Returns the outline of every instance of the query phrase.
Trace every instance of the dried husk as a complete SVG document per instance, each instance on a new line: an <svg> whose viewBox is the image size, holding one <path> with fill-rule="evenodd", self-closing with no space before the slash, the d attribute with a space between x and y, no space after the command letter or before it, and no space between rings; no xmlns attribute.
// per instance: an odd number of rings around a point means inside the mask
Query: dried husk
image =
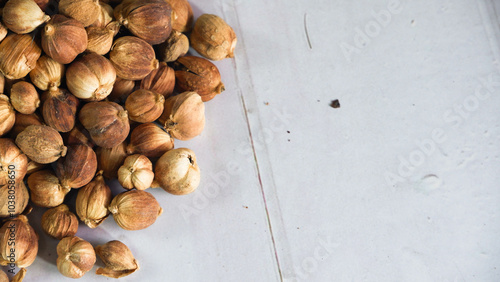
<svg viewBox="0 0 500 282"><path fill-rule="evenodd" d="M47 13L52 7L49 6L51 0L34 0L38 6L39 6L41 10ZM54 11L49 11L52 12Z"/></svg>
<svg viewBox="0 0 500 282"><path fill-rule="evenodd" d="M116 223L122 228L126 230L139 230L147 228L155 222L158 216L162 214L163 210L153 195L147 192L138 190L133 190L129 191L123 192L114 197L109 207L109 211L111 212Z"/></svg>
<svg viewBox="0 0 500 282"><path fill-rule="evenodd" d="M68 133L64 136L65 144L70 145L86 145L92 148L95 146L95 145L91 139L90 135L86 129L79 123L77 123L75 127Z"/></svg>
<svg viewBox="0 0 500 282"><path fill-rule="evenodd" d="M90 25L90 26L103 28L107 26L113 19L113 8L109 5L105 3L101 0L99 3L100 8L99 11L98 16L95 22Z"/></svg>
<svg viewBox="0 0 500 282"><path fill-rule="evenodd" d="M205 122L205 106L200 96L194 92L185 92L175 96L171 97L166 100L165 101L164 111L162 115L159 119L159 121L165 129L168 132L175 138L181 140L189 140L201 134L204 128Z"/></svg>
<svg viewBox="0 0 500 282"><path fill-rule="evenodd" d="M63 239L64 237L73 236L77 233L78 229L78 219L75 214L70 211L67 205L63 204L58 206L50 209L45 212L42 217L41 222L41 226L44 232L50 236L59 240Z"/></svg>
<svg viewBox="0 0 500 282"><path fill-rule="evenodd" d="M139 1L131 1L123 2L115 8L114 15L118 22L126 27L131 33L152 45L155 45L164 42L168 37L172 31L171 20L171 13L172 11L170 5L163 0L143 0Z"/></svg>
<svg viewBox="0 0 500 282"><path fill-rule="evenodd" d="M81 221L91 228L95 228L103 222L109 215L108 207L112 199L111 189L106 185L101 170L90 183L80 189L79 189L76 201L76 212Z"/></svg>
<svg viewBox="0 0 500 282"><path fill-rule="evenodd" d="M119 28L119 25L110 24L108 27L96 27L92 26L86 28L88 40L87 51L93 52L98 54L103 55L107 54L110 50L113 43L114 36Z"/></svg>
<svg viewBox="0 0 500 282"><path fill-rule="evenodd" d="M79 100L68 91L60 88L52 88L45 92L42 97L43 102L42 111L43 117L46 124L60 132L69 132L74 128L76 120L76 115L79 103Z"/></svg>
<svg viewBox="0 0 500 282"><path fill-rule="evenodd" d="M20 214L24 211L28 204L29 200L29 192L21 178L20 180L16 180L14 184L0 185L0 217L6 218L7 217L12 217ZM14 196L14 199L10 198ZM12 201L14 203L12 206Z"/></svg>
<svg viewBox="0 0 500 282"><path fill-rule="evenodd" d="M8 32L7 28L5 27L1 21L0 22L0 42L7 36Z"/></svg>
<svg viewBox="0 0 500 282"><path fill-rule="evenodd" d="M99 0L59 0L59 12L65 16L70 17L79 21L86 27L94 23L99 18L101 11L101 7L99 4Z"/></svg>
<svg viewBox="0 0 500 282"><path fill-rule="evenodd" d="M5 96L7 95L0 94L0 136L2 136L9 132L13 127L15 123L15 111L13 107L10 102L9 97Z"/></svg>
<svg viewBox="0 0 500 282"><path fill-rule="evenodd" d="M20 215L16 218L5 221L3 225L0 229L0 265L4 266L9 264L14 263L20 268L28 267L32 264L36 257L38 250L38 236L35 231L30 225L26 216ZM12 236L11 233L13 233L15 240L14 262L13 263L9 256L11 255L12 245L8 239Z"/></svg>
<svg viewBox="0 0 500 282"><path fill-rule="evenodd" d="M198 18L190 35L191 45L196 51L204 57L215 61L234 57L234 52L237 42L237 38L233 29L221 18L215 15L208 14L204 14Z"/></svg>
<svg viewBox="0 0 500 282"><path fill-rule="evenodd" d="M172 9L172 28L177 31L182 32L187 32L191 31L193 24L194 20L193 11L191 6L187 0L166 0L167 3L169 3Z"/></svg>
<svg viewBox="0 0 500 282"><path fill-rule="evenodd" d="M127 144L128 143L124 142L112 148L105 148L99 147L96 151L97 158L98 162L98 170L102 170L105 177L109 179L116 179L117 177L118 170L123 163L127 155Z"/></svg>
<svg viewBox="0 0 500 282"><path fill-rule="evenodd" d="M165 63L161 62L158 69L153 70L152 72L141 81L140 88L153 91L162 95L166 98L172 95L175 85L175 71Z"/></svg>
<svg viewBox="0 0 500 282"><path fill-rule="evenodd" d="M64 146L61 134L51 127L43 125L30 125L16 137L16 144L30 159L42 164L45 164L53 162L66 155L67 148Z"/></svg>
<svg viewBox="0 0 500 282"><path fill-rule="evenodd" d="M192 91L196 92L201 96L203 101L206 102L214 98L218 94L225 90L224 84L221 81L221 77L219 71L215 65L209 61L199 57L189 56L179 58L175 63L174 66L176 78L176 90L179 92Z"/></svg>
<svg viewBox="0 0 500 282"><path fill-rule="evenodd" d="M23 114L16 112L15 123L9 134L10 137L15 140L15 139L20 132L21 132L27 127L31 125L43 125L42 119L35 113L28 115Z"/></svg>
<svg viewBox="0 0 500 282"><path fill-rule="evenodd" d="M63 203L66 195L71 189L70 187L63 187L60 182L57 176L50 170L41 170L34 173L28 176L27 182L30 192L31 197L31 201L36 205L41 207L50 208L55 207Z"/></svg>
<svg viewBox="0 0 500 282"><path fill-rule="evenodd" d="M20 34L24 34L29 33L36 29L37 27L50 20L50 16L46 15L34 0L9 0L5 5L2 12L3 16L2 20L6 27L16 33Z"/></svg>
<svg viewBox="0 0 500 282"><path fill-rule="evenodd" d="M58 14L53 16L49 22L45 26L42 31L42 39L41 41L44 52L54 60L62 64L70 64L78 55L86 50L88 41L86 31L82 23L77 20L66 17Z"/></svg>
<svg viewBox="0 0 500 282"><path fill-rule="evenodd" d="M115 68L118 77L128 80L140 80L147 76L151 71L159 67L159 63L155 56L155 53L153 47L145 41L137 37L129 36L125 36L117 39L114 43L109 54L110 60Z"/></svg>
<svg viewBox="0 0 500 282"><path fill-rule="evenodd" d="M47 165L45 164L41 164L28 159L28 165L26 174L27 176L31 175L31 174L36 172L47 168Z"/></svg>
<svg viewBox="0 0 500 282"><path fill-rule="evenodd" d="M35 42L32 36L27 34L20 35L16 34L10 34L0 44L0 71L7 79L19 79L25 77L29 72L35 68L37 60L38 60L41 54L41 50Z"/></svg>
<svg viewBox="0 0 500 282"><path fill-rule="evenodd" d="M159 53L160 59L164 62L172 62L176 61L180 57L186 55L189 50L190 45L189 44L189 40L186 35L182 33L177 31L173 31L167 40L163 43L159 45Z"/></svg>
<svg viewBox="0 0 500 282"><path fill-rule="evenodd" d="M19 112L23 114L30 114L34 113L39 106L40 105L40 101L38 93L35 88L31 83L25 81L21 81L14 84L11 89L10 97L12 106Z"/></svg>
<svg viewBox="0 0 500 282"><path fill-rule="evenodd" d="M0 187L9 184L14 184L22 181L27 172L28 159L26 155L18 148L12 139L6 138L0 138Z"/></svg>
<svg viewBox="0 0 500 282"><path fill-rule="evenodd" d="M105 243L107 244L96 246L95 251L104 263L106 267L97 269L96 274L101 275L108 277L115 278L119 278L127 276L133 273L139 269L139 265L137 261L128 247L123 243L119 241L116 240Z"/></svg>
<svg viewBox="0 0 500 282"><path fill-rule="evenodd" d="M33 84L41 90L44 91L48 90L52 88L57 88L60 86L62 78L65 72L65 66L62 64L43 54L38 60L35 67L29 74L31 80Z"/></svg>
<svg viewBox="0 0 500 282"><path fill-rule="evenodd" d="M139 89L130 94L127 98L125 104L125 108L129 115L130 120L135 121L141 123L153 122L161 116L163 112L165 99L163 95L160 94L153 91L143 89Z"/></svg>
<svg viewBox="0 0 500 282"><path fill-rule="evenodd" d="M130 143L127 147L127 154L141 154L147 157L154 158L162 156L166 152L174 148L174 139L165 131L157 125L153 123L144 123L135 128L132 132L130 138Z"/></svg>
<svg viewBox="0 0 500 282"><path fill-rule="evenodd" d="M192 150L185 148L180 148L178 149L174 149L167 152L155 163L155 181L166 191L175 195L185 195L191 193L199 186L200 180L200 171L197 163L195 154Z"/></svg>
<svg viewBox="0 0 500 282"><path fill-rule="evenodd" d="M89 183L95 175L97 168L97 160L96 155L92 148L85 145L70 145L68 148L68 152L66 156L58 161L56 165L56 174L60 180L63 187L79 188Z"/></svg>
<svg viewBox="0 0 500 282"><path fill-rule="evenodd" d="M62 239L57 246L57 251L58 257L56 262L58 270L66 277L75 278L79 278L92 269L96 261L95 251L90 243L76 236L70 236Z"/></svg>
<svg viewBox="0 0 500 282"><path fill-rule="evenodd" d="M117 101L124 102L128 96L129 95L134 91L135 91L136 85L136 81L130 80L126 80L119 77L117 77L111 93L108 97L108 100L113 101Z"/></svg>
<svg viewBox="0 0 500 282"><path fill-rule="evenodd" d="M144 190L150 187L154 179L153 166L150 160L146 156L138 154L128 156L125 160L123 165L119 168L118 173L118 180L123 188L130 189L135 188L138 190Z"/></svg>
<svg viewBox="0 0 500 282"><path fill-rule="evenodd" d="M3 74L0 73L0 93L4 93L5 82L5 78L4 78Z"/></svg>
<svg viewBox="0 0 500 282"><path fill-rule="evenodd" d="M127 138L130 131L130 126L127 111L122 108L119 104L112 102L102 101L100 102L92 102L85 105L80 111L79 118L82 125L86 128L95 144L101 147L107 148L111 148L123 142Z"/></svg>
<svg viewBox="0 0 500 282"><path fill-rule="evenodd" d="M99 101L105 99L110 94L116 78L116 73L113 66L105 57L95 53L86 53L81 57L74 61L68 68L66 74L66 81L68 88L72 94L81 99L92 101Z"/></svg>

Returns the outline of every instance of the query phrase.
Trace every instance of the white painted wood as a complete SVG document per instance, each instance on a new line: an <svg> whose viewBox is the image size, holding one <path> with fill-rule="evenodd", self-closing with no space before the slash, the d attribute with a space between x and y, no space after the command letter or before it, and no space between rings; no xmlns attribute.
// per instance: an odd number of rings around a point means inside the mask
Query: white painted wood
<svg viewBox="0 0 500 282"><path fill-rule="evenodd" d="M500 42L498 1L482 0L404 1L382 0L334 1L318 0L254 1L232 0L208 1L192 0L196 15L206 12L222 15L240 37L235 59L218 62L227 91L207 104L207 127L202 136L189 142L177 142L176 147L187 146L197 153L203 176L200 190L189 196L175 197L158 190L152 191L166 212L147 230L131 232L120 230L111 218L95 231L82 226L78 234L96 245L116 238L128 244L141 264L141 270L123 281L499 281L499 243L499 156L500 126L499 122ZM55 241L41 234L41 256L28 270L27 281L63 281L55 268ZM390 16L378 32L375 21L380 13ZM412 157L414 170L398 171ZM79 281L106 280L90 273ZM358 50L346 56L342 50L347 44ZM328 106L333 99L340 99L341 109ZM372 38L357 30L371 30ZM484 85L492 80L490 95ZM40 217L42 211L37 211L30 218ZM356 47L358 37L366 41Z"/></svg>

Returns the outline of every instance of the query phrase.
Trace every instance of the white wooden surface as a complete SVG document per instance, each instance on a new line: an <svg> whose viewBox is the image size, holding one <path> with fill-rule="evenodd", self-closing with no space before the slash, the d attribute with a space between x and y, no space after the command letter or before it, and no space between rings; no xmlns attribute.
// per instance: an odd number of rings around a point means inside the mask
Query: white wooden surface
<svg viewBox="0 0 500 282"><path fill-rule="evenodd" d="M177 142L176 147L187 146L197 153L203 177L200 189L194 194L177 198L160 190L151 190L166 212L147 230L129 232L119 229L111 218L94 231L81 225L78 235L97 245L117 238L127 244L140 262L141 270L122 281L500 281L500 189L500 126L498 109L500 105L500 35L499 28L500 2L491 0L424 1L363 0L349 1L305 0L253 1L233 0L207 1L191 0L196 15L211 13L220 15L234 28L239 38L235 59L218 62L227 90L207 104L207 126L202 136L189 142ZM47 237L40 231L40 256L28 270L26 281L64 281L55 266L57 242ZM381 11L390 11L390 19L378 31L374 25L375 15ZM356 47L358 32L367 28L372 36ZM81 281L113 280L87 273ZM340 99L341 108L333 109L329 105L333 99ZM343 50L348 44L358 50L347 56ZM400 168L412 159L410 171ZM39 217L43 211L37 210L30 218ZM479 88L481 99L474 98Z"/></svg>

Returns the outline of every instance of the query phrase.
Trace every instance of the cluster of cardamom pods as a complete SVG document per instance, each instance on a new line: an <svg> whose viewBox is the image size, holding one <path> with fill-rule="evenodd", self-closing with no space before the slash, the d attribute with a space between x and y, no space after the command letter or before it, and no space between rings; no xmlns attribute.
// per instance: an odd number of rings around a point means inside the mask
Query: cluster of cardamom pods
<svg viewBox="0 0 500 282"><path fill-rule="evenodd" d="M26 216L33 208L48 208L40 219L42 231L58 241L56 267L66 277L79 278L92 269L98 255L106 266L97 270L97 274L115 278L124 277L139 269L139 264L128 247L118 240L94 247L87 241L76 236L80 221L91 228L96 228L111 215L119 227L128 230L140 230L152 225L163 211L158 201L145 189L160 187L173 195L184 195L195 191L200 183L200 171L194 151L186 148L174 148L174 140L189 140L201 134L205 125L205 103L225 90L219 70L211 61L232 58L237 40L233 29L217 15L204 14L195 21L192 8L186 0L0 0L0 218L6 218L0 230L0 265L15 265L21 269L12 281L22 281L38 253L39 238ZM117 180L125 190L114 197L107 181ZM68 204L67 195L74 190L76 197L75 205ZM202 57L188 55L190 46ZM15 238L16 250L12 253L10 238ZM0 281L7 281L7 275L0 269Z"/></svg>

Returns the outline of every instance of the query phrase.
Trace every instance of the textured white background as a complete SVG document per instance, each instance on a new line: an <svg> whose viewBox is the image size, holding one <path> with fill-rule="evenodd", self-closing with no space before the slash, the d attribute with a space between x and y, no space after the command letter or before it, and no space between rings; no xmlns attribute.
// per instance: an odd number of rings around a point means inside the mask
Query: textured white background
<svg viewBox="0 0 500 282"><path fill-rule="evenodd" d="M198 191L188 196L176 197L159 190L151 191L166 211L149 229L132 232L121 230L110 217L96 231L81 225L77 234L96 245L118 238L130 247L142 267L138 272L119 281L496 281L500 281L500 133L499 110L500 79L499 0L444 0L400 1L400 8L379 31L373 25L377 12L387 11L393 0L273 0L225 0L211 1L191 0L196 16L203 12L220 15L234 28L239 38L235 59L215 63L220 67L226 91L207 104L207 127L201 136L189 142L177 142L176 147L187 146L196 152L202 172L202 183ZM28 269L26 281L70 281L58 273L55 265L57 241L44 236L36 222L44 211L39 209L29 216L40 234L39 258ZM114 280L95 275L95 268L79 281ZM360 30L370 29L372 37L356 45ZM437 135L441 136L424 152L419 146ZM340 99L341 108L333 109L328 104L335 99ZM487 97L481 100L473 97L478 88ZM357 49L347 57L343 50L348 45ZM400 168L412 158L410 170ZM482 86L490 79L490 92ZM387 181L388 174L397 180Z"/></svg>

